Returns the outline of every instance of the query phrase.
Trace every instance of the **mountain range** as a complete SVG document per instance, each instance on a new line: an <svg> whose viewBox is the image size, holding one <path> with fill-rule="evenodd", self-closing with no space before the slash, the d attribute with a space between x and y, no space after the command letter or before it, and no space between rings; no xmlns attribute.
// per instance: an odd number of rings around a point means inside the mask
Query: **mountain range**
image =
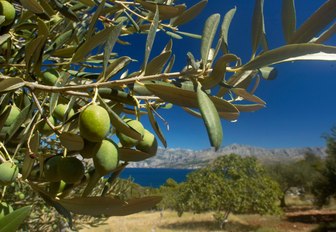
<svg viewBox="0 0 336 232"><path fill-rule="evenodd" d="M233 144L221 148L216 152L212 149L197 150L174 148L166 148L168 149L159 148L156 156L140 162L130 163L128 167L147 168L171 168L192 169L199 168L204 166L216 158L224 155L233 153L244 157L249 156L254 156L263 163L276 162L283 162L302 159L306 153L311 153L321 157L322 158L326 157L326 147L313 147L291 148L280 148L270 149L266 148L235 144Z"/></svg>

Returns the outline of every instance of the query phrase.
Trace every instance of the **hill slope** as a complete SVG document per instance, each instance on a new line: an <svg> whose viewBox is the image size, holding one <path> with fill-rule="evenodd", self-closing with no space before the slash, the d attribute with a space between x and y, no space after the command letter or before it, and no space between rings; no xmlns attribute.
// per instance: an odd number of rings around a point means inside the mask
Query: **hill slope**
<svg viewBox="0 0 336 232"><path fill-rule="evenodd" d="M128 167L139 167L143 168L147 167L154 168L198 168L203 166L220 156L233 153L243 156L253 156L263 162L289 161L292 160L302 159L305 153L312 153L323 158L326 157L325 148L321 147L288 148L267 149L265 148L248 146L244 145L232 144L233 145L226 146L220 149L216 152L211 149L200 150L182 149L159 149L156 156L141 162L131 163Z"/></svg>

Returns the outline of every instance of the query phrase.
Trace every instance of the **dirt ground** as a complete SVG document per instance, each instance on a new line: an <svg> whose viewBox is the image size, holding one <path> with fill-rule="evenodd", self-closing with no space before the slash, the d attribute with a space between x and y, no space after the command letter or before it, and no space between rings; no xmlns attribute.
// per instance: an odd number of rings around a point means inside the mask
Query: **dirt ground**
<svg viewBox="0 0 336 232"><path fill-rule="evenodd" d="M260 232L307 232L317 228L318 224L313 221L307 222L289 221L286 214L281 216L240 215L231 215L225 229L220 230L217 224L214 220L211 213L198 214L186 213L179 217L177 216L176 212L168 211L164 211L162 212L143 212L136 214L123 217L111 217L103 224L95 228L85 228L79 231L82 232L131 232L166 232L171 231L178 232L195 231L199 232L218 231L247 232L255 231ZM301 211L291 212L291 215L301 216ZM307 210L304 214L310 214ZM336 214L336 210L332 213ZM315 210L314 213L318 213Z"/></svg>

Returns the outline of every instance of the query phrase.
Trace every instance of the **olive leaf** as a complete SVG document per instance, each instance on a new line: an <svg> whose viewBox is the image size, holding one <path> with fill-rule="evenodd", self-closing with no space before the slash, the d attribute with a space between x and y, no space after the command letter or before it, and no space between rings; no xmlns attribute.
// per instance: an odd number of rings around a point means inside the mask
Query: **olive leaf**
<svg viewBox="0 0 336 232"><path fill-rule="evenodd" d="M142 161L149 158L153 156L152 154L149 154L141 151L128 148L119 148L119 159L126 162L135 162Z"/></svg>
<svg viewBox="0 0 336 232"><path fill-rule="evenodd" d="M171 21L172 26L177 26L188 23L189 22L199 15L206 5L208 1L209 0L202 0L185 11L177 17Z"/></svg>
<svg viewBox="0 0 336 232"><path fill-rule="evenodd" d="M110 34L113 29L114 31L114 27L111 26L104 29L99 32L91 37L91 38L87 40L82 44L79 46L72 58L71 62L74 63L82 61L93 49L107 41L107 39Z"/></svg>
<svg viewBox="0 0 336 232"><path fill-rule="evenodd" d="M205 125L208 133L208 136L210 140L211 146L215 147L216 152L220 147L223 139L223 134L222 127L219 115L216 108L214 104L206 93L202 89L202 87L200 83L198 83L197 88L197 98L199 106L200 111Z"/></svg>
<svg viewBox="0 0 336 232"><path fill-rule="evenodd" d="M330 0L328 1L327 1L315 12L300 26L292 36L290 41L288 42L293 44L298 43L303 43L308 42L312 39L336 18L336 1Z"/></svg>
<svg viewBox="0 0 336 232"><path fill-rule="evenodd" d="M197 95L194 89L187 85L182 85L180 88L172 84L164 82L156 82L154 83L145 83L146 88L154 94L159 97L163 100L170 103L185 107L196 108L200 108L197 100ZM215 105L217 109L221 116L228 120L232 121L232 115L235 115L235 119L239 116L239 112L235 106L227 101L223 99L217 97L209 96L211 100ZM228 114L225 113L231 113L229 118L224 117Z"/></svg>
<svg viewBox="0 0 336 232"><path fill-rule="evenodd" d="M148 114L148 116L150 123L156 134L157 135L164 146L166 149L167 147L167 143L162 131L154 116L153 111L153 110L150 105L148 101L146 103L146 107Z"/></svg>
<svg viewBox="0 0 336 232"><path fill-rule="evenodd" d="M25 83L21 78L17 77L11 77L0 81L0 93L4 93L12 91L22 87L26 84Z"/></svg>
<svg viewBox="0 0 336 232"><path fill-rule="evenodd" d="M201 45L201 56L203 63L203 69L205 69L207 63L210 50L215 36L220 19L220 15L218 14L212 14L206 21L203 30Z"/></svg>
<svg viewBox="0 0 336 232"><path fill-rule="evenodd" d="M336 22L333 24L318 37L315 39L313 39L313 42L316 43L322 43L329 39L331 37L336 34Z"/></svg>
<svg viewBox="0 0 336 232"><path fill-rule="evenodd" d="M201 82L204 89L209 89L214 87L224 79L224 76L226 72L226 68L228 63L233 62L238 60L240 59L236 56L232 54L226 54L218 59L215 64L213 70L209 76L204 78L205 79Z"/></svg>
<svg viewBox="0 0 336 232"><path fill-rule="evenodd" d="M221 26L221 35L220 37L222 41L221 50L222 48L223 53L229 53L228 46L228 34L231 23L232 20L236 12L236 7L235 7L229 11L225 14L223 22Z"/></svg>
<svg viewBox="0 0 336 232"><path fill-rule="evenodd" d="M92 15L88 30L87 30L86 34L86 38L87 40L91 38L93 34L96 27L96 23L98 19L98 18L102 13L106 1L104 0L102 0L99 5L95 11L96 12Z"/></svg>
<svg viewBox="0 0 336 232"><path fill-rule="evenodd" d="M172 52L171 51L167 51L162 53L161 54L154 58L148 63L145 71L145 75L151 75L156 74L161 72L165 64L166 64L170 57Z"/></svg>
<svg viewBox="0 0 336 232"><path fill-rule="evenodd" d="M253 112L264 108L266 106L263 104L234 104L235 107L241 112Z"/></svg>
<svg viewBox="0 0 336 232"><path fill-rule="evenodd" d="M10 34L2 34L4 35L0 35L0 45L4 43L6 41L11 37Z"/></svg>
<svg viewBox="0 0 336 232"><path fill-rule="evenodd" d="M108 66L108 62L110 58L110 55L116 42L117 42L119 36L123 25L124 24L120 23L109 33L107 41L104 48L104 52L103 67L104 79L109 79L106 77L106 73ZM131 59L129 57L129 61L127 61L127 65ZM118 72L117 70L116 74ZM125 60L124 62L126 63Z"/></svg>
<svg viewBox="0 0 336 232"><path fill-rule="evenodd" d="M140 3L142 7L154 13L156 12L156 9L158 9L160 14L159 15L161 20L170 19L179 16L185 9L186 8L185 5L178 5L174 6L161 4L158 4L147 2L140 0L136 0L136 2Z"/></svg>
<svg viewBox="0 0 336 232"><path fill-rule="evenodd" d="M253 17L252 22L252 58L254 57L256 53L258 48L262 41L265 33L264 16L263 12L264 0L256 0L255 5Z"/></svg>
<svg viewBox="0 0 336 232"><path fill-rule="evenodd" d="M156 34L157 28L158 30L159 16L159 11L157 7L155 13L155 14L152 22L150 26L150 27L146 41L145 50L145 55L143 65L143 70L146 70L147 64L149 59L150 53L152 49L154 42Z"/></svg>
<svg viewBox="0 0 336 232"><path fill-rule="evenodd" d="M302 44L296 44L286 45L279 48L267 51L258 56L246 64L238 68L238 70L252 70L260 68L266 66L279 63L300 60L315 60L336 61L336 46L329 46L318 44L304 43Z"/></svg>
<svg viewBox="0 0 336 232"><path fill-rule="evenodd" d="M112 61L105 71L101 73L98 77L98 80L105 81L106 81L117 74L123 69L131 62L131 58L127 56L122 56L124 57L119 57L119 58Z"/></svg>
<svg viewBox="0 0 336 232"><path fill-rule="evenodd" d="M0 219L0 232L15 232L23 222L29 215L31 211L32 207L33 206L26 206L19 208L12 212L4 216Z"/></svg>
<svg viewBox="0 0 336 232"><path fill-rule="evenodd" d="M241 97L245 100L257 103L264 105L267 103L263 101L263 100L256 96L251 94L247 91L245 90L247 89L239 88L235 88L231 89L232 92Z"/></svg>
<svg viewBox="0 0 336 232"><path fill-rule="evenodd" d="M134 106L137 104L134 98L129 94L123 91L117 90L119 89L105 88L100 88L98 91L99 94L102 98L112 100L118 102L123 103Z"/></svg>
<svg viewBox="0 0 336 232"><path fill-rule="evenodd" d="M70 151L79 151L83 149L84 147L84 142L83 138L79 135L67 132L62 132L59 136L60 141L62 145Z"/></svg>
<svg viewBox="0 0 336 232"><path fill-rule="evenodd" d="M158 196L151 196L147 197L137 198L125 201L120 200L109 197L78 197L69 199L65 199L57 200L63 207L72 212L77 214L95 216L123 216L131 214L150 209L161 201L162 197Z"/></svg>
<svg viewBox="0 0 336 232"><path fill-rule="evenodd" d="M263 67L259 69L259 72L264 79L267 80L272 80L276 79L277 74L277 70L273 67Z"/></svg>
<svg viewBox="0 0 336 232"><path fill-rule="evenodd" d="M111 124L115 127L117 131L119 131L127 136L128 136L139 141L143 138L142 137L141 134L129 126L113 111L101 97L101 96L98 95L98 99L101 104L108 112L111 122Z"/></svg>
<svg viewBox="0 0 336 232"><path fill-rule="evenodd" d="M296 20L295 1L293 0L282 0L282 24L283 28L284 36L288 44L296 30Z"/></svg>

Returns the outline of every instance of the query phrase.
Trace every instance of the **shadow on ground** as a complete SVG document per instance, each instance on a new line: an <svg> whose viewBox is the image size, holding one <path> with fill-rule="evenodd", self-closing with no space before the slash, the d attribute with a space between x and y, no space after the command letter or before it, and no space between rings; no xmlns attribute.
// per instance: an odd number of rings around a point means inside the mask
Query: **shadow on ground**
<svg viewBox="0 0 336 232"><path fill-rule="evenodd" d="M208 220L202 220L204 221L184 222L178 222L170 223L165 225L159 226L159 228L164 229L174 230L193 231L223 231L242 232L254 231L259 227L238 223L240 222L230 222L226 224L224 229L220 230L218 223L214 221Z"/></svg>

